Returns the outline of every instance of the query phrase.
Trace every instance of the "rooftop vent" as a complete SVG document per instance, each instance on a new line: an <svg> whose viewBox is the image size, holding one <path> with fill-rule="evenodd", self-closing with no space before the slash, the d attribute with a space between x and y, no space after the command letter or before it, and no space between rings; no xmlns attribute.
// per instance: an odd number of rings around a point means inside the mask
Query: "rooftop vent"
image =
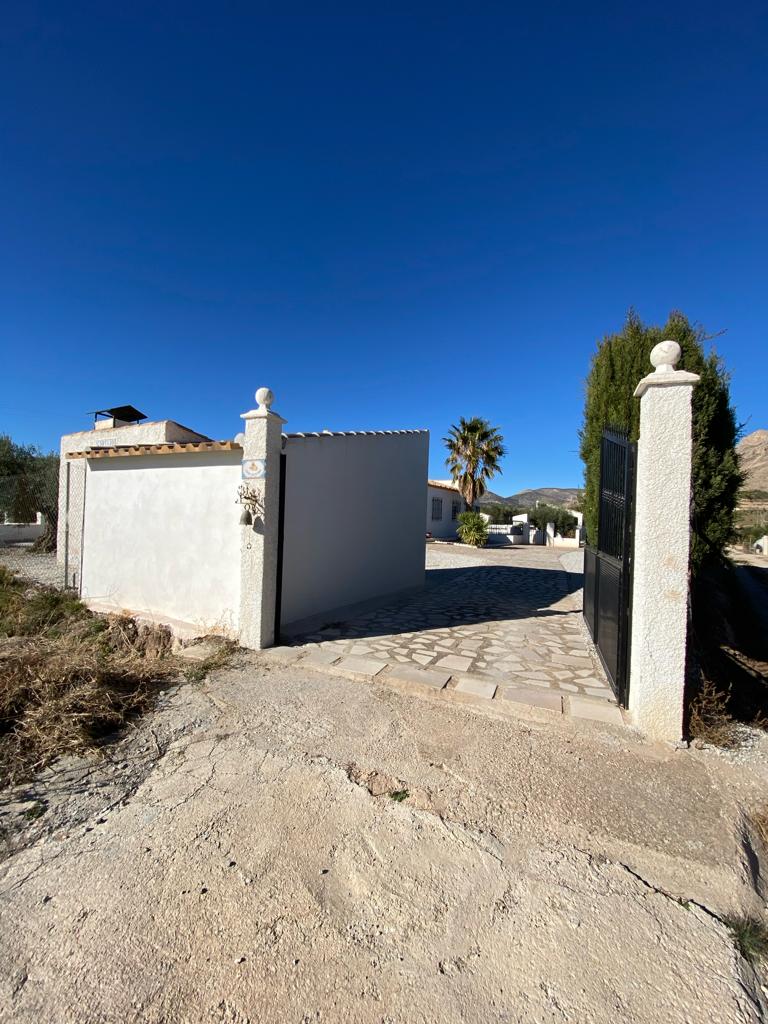
<svg viewBox="0 0 768 1024"><path fill-rule="evenodd" d="M146 418L145 414L130 405L123 406L115 407L102 410L97 410L93 412L95 429L108 429L113 427L137 423Z"/></svg>

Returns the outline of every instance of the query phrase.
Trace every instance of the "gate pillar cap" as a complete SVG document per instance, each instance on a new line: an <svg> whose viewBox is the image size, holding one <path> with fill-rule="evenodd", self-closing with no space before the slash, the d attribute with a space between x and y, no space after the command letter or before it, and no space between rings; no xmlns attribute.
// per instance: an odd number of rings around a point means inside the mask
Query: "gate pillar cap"
<svg viewBox="0 0 768 1024"><path fill-rule="evenodd" d="M274 393L269 387L261 387L255 392L255 397L258 404L257 409L241 414L241 418L247 420L267 418L285 423L286 421L270 408L274 400Z"/></svg>
<svg viewBox="0 0 768 1024"><path fill-rule="evenodd" d="M651 387L666 386L695 385L700 379L699 375L675 369L681 355L681 349L679 344L673 340L667 339L654 346L650 355L650 360L655 369L653 373L648 375L640 381L633 395L639 398Z"/></svg>
<svg viewBox="0 0 768 1024"><path fill-rule="evenodd" d="M650 362L655 368L655 373L673 372L681 356L681 349L679 344L672 340L665 340L655 345L650 354Z"/></svg>

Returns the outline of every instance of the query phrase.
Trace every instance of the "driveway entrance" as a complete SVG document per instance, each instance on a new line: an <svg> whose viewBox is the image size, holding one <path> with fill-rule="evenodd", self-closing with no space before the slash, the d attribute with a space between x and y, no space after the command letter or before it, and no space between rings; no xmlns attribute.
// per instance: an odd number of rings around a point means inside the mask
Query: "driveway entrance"
<svg viewBox="0 0 768 1024"><path fill-rule="evenodd" d="M405 670L420 670L445 686L488 698L511 700L582 716L579 710L597 709L599 713L582 715L621 722L611 690L589 649L581 623L581 551L560 555L552 548L522 547L474 550L457 545L430 544L427 548L427 580L423 591L342 622L328 623L321 629L293 641L305 647L310 661L375 675L386 669L385 675L397 675Z"/></svg>

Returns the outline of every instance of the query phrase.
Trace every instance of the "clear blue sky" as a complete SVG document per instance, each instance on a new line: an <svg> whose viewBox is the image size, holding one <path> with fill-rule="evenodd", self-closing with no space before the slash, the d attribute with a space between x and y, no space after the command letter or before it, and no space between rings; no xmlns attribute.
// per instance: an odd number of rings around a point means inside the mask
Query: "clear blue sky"
<svg viewBox="0 0 768 1024"><path fill-rule="evenodd" d="M173 418L217 438L234 436L258 386L271 385L291 430L427 427L432 431L431 475L445 476L440 439L458 415L485 415L518 443L493 488L506 494L527 486L579 485L582 471L576 452L584 379L597 338L619 327L630 304L648 321L662 321L673 307L725 336L716 343L731 370L737 412L749 429L768 426L766 366L768 310L768 16L763 3L535 4L349 4L43 3L5 2L0 27L0 307L2 403L0 430L49 449L63 432L84 428L93 408L132 402L154 418Z"/></svg>

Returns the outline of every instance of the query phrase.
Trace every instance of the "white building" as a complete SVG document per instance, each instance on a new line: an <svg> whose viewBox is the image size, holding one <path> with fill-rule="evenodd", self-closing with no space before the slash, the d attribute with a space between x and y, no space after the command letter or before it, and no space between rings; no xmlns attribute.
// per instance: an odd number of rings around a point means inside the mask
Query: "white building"
<svg viewBox="0 0 768 1024"><path fill-rule="evenodd" d="M437 539L455 539L457 535L458 516L465 510L466 506L457 486L451 480L428 480L426 519L426 533Z"/></svg>
<svg viewBox="0 0 768 1024"><path fill-rule="evenodd" d="M97 429L63 437L60 501L65 526L60 538L69 581L90 608L167 624L181 637L217 633L256 649L269 646L283 633L300 632L343 617L350 610L414 590L424 585L423 487L428 465L429 432L418 430L283 433L284 420L271 409L273 394L264 387L256 393L258 408L243 414L246 429L231 440L212 441L171 421L141 423L113 414ZM386 545L371 539L385 536Z"/></svg>
<svg viewBox="0 0 768 1024"><path fill-rule="evenodd" d="M84 451L117 446L126 449L137 446L200 442L207 442L211 439L172 420L147 421L144 415L130 405L96 412L93 429L62 435L60 449L57 555L59 563L64 566L68 585L79 589L82 554L81 548L84 526L86 475L86 462L77 456Z"/></svg>

